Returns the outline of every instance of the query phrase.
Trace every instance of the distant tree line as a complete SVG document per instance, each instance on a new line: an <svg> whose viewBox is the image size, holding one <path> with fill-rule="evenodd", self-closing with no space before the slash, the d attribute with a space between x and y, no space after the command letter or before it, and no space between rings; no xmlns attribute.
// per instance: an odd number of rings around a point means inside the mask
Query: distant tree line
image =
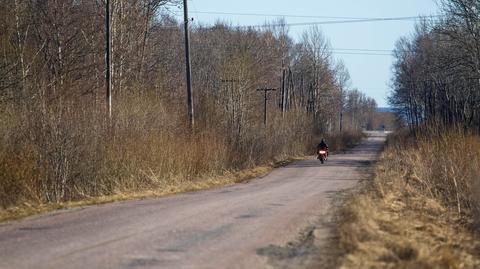
<svg viewBox="0 0 480 269"><path fill-rule="evenodd" d="M416 26L416 31L412 36L403 38L398 41L395 51L396 61L394 65L393 92L390 97L390 103L400 111L413 129L427 125L453 127L458 127L468 130L480 131L480 0L442 0L440 2L443 12L442 17L426 18Z"/></svg>

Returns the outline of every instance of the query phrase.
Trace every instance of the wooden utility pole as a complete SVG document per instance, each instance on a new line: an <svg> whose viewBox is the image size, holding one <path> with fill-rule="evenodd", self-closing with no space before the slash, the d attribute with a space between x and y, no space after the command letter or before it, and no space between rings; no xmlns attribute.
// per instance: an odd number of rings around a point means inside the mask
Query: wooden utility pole
<svg viewBox="0 0 480 269"><path fill-rule="evenodd" d="M267 99L268 101L267 93L270 91L276 91L276 89L263 88L261 89L257 89L257 91L264 91L264 125L266 128L267 124Z"/></svg>
<svg viewBox="0 0 480 269"><path fill-rule="evenodd" d="M285 68L282 68L282 74L281 91L281 107L282 117L283 119L285 114L286 108L286 87L285 82L286 72Z"/></svg>
<svg viewBox="0 0 480 269"><path fill-rule="evenodd" d="M341 133L343 129L343 107L341 109L340 116L340 120L339 127Z"/></svg>
<svg viewBox="0 0 480 269"><path fill-rule="evenodd" d="M345 98L343 88L340 88L340 107L339 124L339 131L342 132L343 130L343 122L344 104Z"/></svg>
<svg viewBox="0 0 480 269"><path fill-rule="evenodd" d="M105 76L106 94L106 98L107 110L110 118L112 114L112 90L111 67L111 31L110 4L110 0L106 0L105 5Z"/></svg>
<svg viewBox="0 0 480 269"><path fill-rule="evenodd" d="M294 107L296 104L295 88L294 77L290 67L289 67L288 71L287 88L287 100L286 104L287 106L287 110L291 109L292 104Z"/></svg>
<svg viewBox="0 0 480 269"><path fill-rule="evenodd" d="M185 45L186 68L187 97L188 111L188 115L190 127L193 129L194 125L194 115L193 100L193 96L191 78L191 69L190 52L189 35L188 22L189 24L188 11L187 0L183 0L184 10L184 29L185 39L184 37Z"/></svg>

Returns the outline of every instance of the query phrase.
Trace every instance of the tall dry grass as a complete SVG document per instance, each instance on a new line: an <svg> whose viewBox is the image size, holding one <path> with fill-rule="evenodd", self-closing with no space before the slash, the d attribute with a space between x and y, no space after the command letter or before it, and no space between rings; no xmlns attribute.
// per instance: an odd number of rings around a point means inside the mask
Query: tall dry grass
<svg viewBox="0 0 480 269"><path fill-rule="evenodd" d="M340 133L328 134L324 137L327 142L328 142L329 148L332 152L341 151L354 146L360 142L365 136L363 132L348 130Z"/></svg>
<svg viewBox="0 0 480 269"><path fill-rule="evenodd" d="M390 136L385 150L376 166L374 180L365 183L364 189L352 197L341 210L339 227L340 247L345 253L341 260L341 268L480 268L480 244L474 230L478 228L479 214L480 136L452 130L441 132L431 132L422 136L413 136L403 133L398 133Z"/></svg>
<svg viewBox="0 0 480 269"><path fill-rule="evenodd" d="M434 134L430 133L416 138L399 135L392 137L388 140L388 149L385 153L385 161L390 169L398 172L407 185L412 185L412 189L439 201L449 208L454 209L458 214L476 215L480 206L479 199L480 163L480 137L476 135L471 135L461 131L453 130Z"/></svg>
<svg viewBox="0 0 480 269"><path fill-rule="evenodd" d="M116 98L112 119L108 119L103 111L99 110L100 104L58 100L51 102L44 100L33 101L24 105L0 104L0 208L63 202L156 188L168 188L174 185L188 184L200 178L207 178L252 167L292 156L311 154L317 141L313 133L314 121L302 111L290 111L283 119L279 113L270 113L268 129L264 128L259 113L250 113L255 117L244 121L241 129L233 129L227 121L223 121L221 111L204 112L192 133L185 124L184 116L156 97L139 94Z"/></svg>

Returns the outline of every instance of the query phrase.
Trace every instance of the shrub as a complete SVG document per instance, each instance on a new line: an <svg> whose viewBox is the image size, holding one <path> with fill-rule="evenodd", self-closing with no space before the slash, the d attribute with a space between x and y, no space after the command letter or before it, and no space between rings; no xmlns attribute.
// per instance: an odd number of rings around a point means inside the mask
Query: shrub
<svg viewBox="0 0 480 269"><path fill-rule="evenodd" d="M430 134L416 138L399 135L389 137L386 155L391 165L386 169L392 169L401 174L407 184L414 186L415 190L439 201L449 208L453 209L460 213L478 216L479 206L479 196L480 154L480 137L476 135L471 135L458 131L451 131L438 134Z"/></svg>
<svg viewBox="0 0 480 269"><path fill-rule="evenodd" d="M25 106L3 106L0 131L2 142L0 149L0 206L5 208L26 203L55 203L153 188L166 188L171 184L176 184L247 168L295 155L312 154L316 143L313 133L314 127L313 120L305 111L292 109L286 113L284 119L279 113L270 115L268 128L264 128L261 118L235 122L237 128L232 128L231 122L223 120L213 108L200 118L193 133L184 123L184 118L154 97L139 94L122 97L117 97L112 118L108 119L103 111L98 109L98 104L79 105L80 102L67 101L51 103L37 101ZM328 137L334 150L362 136L352 133ZM254 112L244 117L259 117ZM217 116L217 120L210 119Z"/></svg>

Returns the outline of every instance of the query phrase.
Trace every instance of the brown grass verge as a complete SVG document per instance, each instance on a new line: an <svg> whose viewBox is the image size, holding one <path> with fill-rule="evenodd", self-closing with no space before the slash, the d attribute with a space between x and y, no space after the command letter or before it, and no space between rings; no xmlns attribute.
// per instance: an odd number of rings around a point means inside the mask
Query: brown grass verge
<svg viewBox="0 0 480 269"><path fill-rule="evenodd" d="M258 173L249 174L260 167L282 166L282 161L274 163L292 156L313 155L316 144L314 118L305 116L303 111L289 111L284 118L280 115L272 116L270 125L265 129L259 120L241 124L242 128L233 128L232 122L214 118L209 121L200 119L194 131L179 122L183 122L181 114L165 112L168 106L146 96L118 99L119 104L111 119L106 119L102 111L72 104L63 106L44 106L40 103L33 103L30 110L15 106L0 106L0 220L13 219L60 208L163 195L227 185L245 178L255 177ZM348 144L344 141L359 140L360 136L355 132L346 132L339 134L331 134L332 151Z"/></svg>
<svg viewBox="0 0 480 269"><path fill-rule="evenodd" d="M118 98L112 118L106 118L105 113L94 104L70 101L66 103L49 103L45 100L35 100L24 106L0 102L0 210L9 210L26 204L37 205L74 202L125 193L140 192L167 187L180 181L187 185L199 178L209 178L222 175L227 171L238 171L264 165L272 161L293 156L313 155L319 130L315 118L300 109L293 109L284 115L272 114L270 118L268 128L264 127L258 113L246 114L239 118L240 122L221 112L223 107L214 108L198 120L195 129L191 130L185 123L183 113L173 111L170 104L161 102L148 93ZM337 141L356 136L355 132L332 135Z"/></svg>
<svg viewBox="0 0 480 269"><path fill-rule="evenodd" d="M247 181L254 178L262 177L270 173L272 169L285 166L295 161L304 159L306 157L285 157L270 162L265 165L257 166L253 168L245 169L237 171L226 171L221 175L215 175L200 177L195 180L189 180L185 177L178 176L170 178L167 180L162 180L160 185L142 190L121 190L114 194L88 197L79 200L54 203L44 203L40 202L34 203L24 202L18 205L10 207L6 209L0 210L0 222L20 219L34 215L45 213L57 210L81 207L123 201L162 197L175 194L189 192L204 190L226 186ZM350 132L326 137L329 142L333 151L339 152L348 147L351 147L360 142L363 136L357 133Z"/></svg>
<svg viewBox="0 0 480 269"><path fill-rule="evenodd" d="M466 186L471 186L478 176L469 177L469 173L477 168L474 158L478 138L453 135L425 140L414 141L396 138L390 141L375 170L375 176L372 181L364 182L364 188L345 203L340 212L339 239L339 248L345 253L340 259L340 268L480 268L480 240L474 229L475 212L478 205ZM459 150L443 162L437 158L448 144L457 146ZM439 179L433 177L437 172L434 167L447 167L447 171L455 171ZM402 155L407 145L413 147L408 156ZM457 176L457 185L447 183ZM431 161L432 157L437 159L435 166ZM462 170L456 171L456 166L463 166ZM462 191L457 193L454 188ZM460 214L458 209L460 204Z"/></svg>
<svg viewBox="0 0 480 269"><path fill-rule="evenodd" d="M170 181L166 184L157 188L153 188L149 190L124 192L110 195L89 198L76 201L72 201L59 203L31 204L27 203L4 210L0 210L0 222L16 220L35 215L63 209L68 209L103 204L121 201L137 200L163 197L175 194L204 190L227 186L248 181L255 178L263 177L270 173L273 168L282 167L296 161L305 159L301 157L291 157L285 159L273 162L265 165L233 172L228 171L219 176L213 176L206 178L200 178L196 180L182 180Z"/></svg>

